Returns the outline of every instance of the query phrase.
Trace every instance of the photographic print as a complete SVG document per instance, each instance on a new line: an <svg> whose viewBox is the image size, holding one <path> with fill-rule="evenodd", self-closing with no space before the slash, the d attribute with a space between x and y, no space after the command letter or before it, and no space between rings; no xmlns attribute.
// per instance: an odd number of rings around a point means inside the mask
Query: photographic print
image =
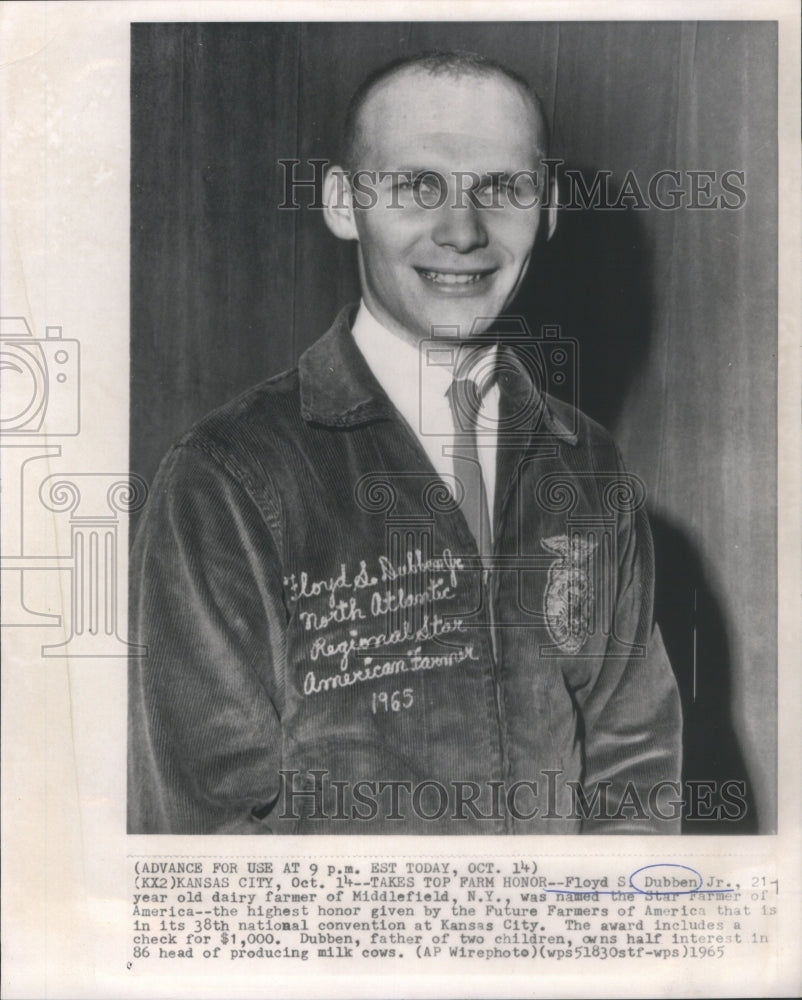
<svg viewBox="0 0 802 1000"><path fill-rule="evenodd" d="M226 3L6 3L0 25L2 256L0 279L3 717L4 997L379 997L663 996L794 995L800 987L799 505L799 11L789 3L581 4Z"/></svg>

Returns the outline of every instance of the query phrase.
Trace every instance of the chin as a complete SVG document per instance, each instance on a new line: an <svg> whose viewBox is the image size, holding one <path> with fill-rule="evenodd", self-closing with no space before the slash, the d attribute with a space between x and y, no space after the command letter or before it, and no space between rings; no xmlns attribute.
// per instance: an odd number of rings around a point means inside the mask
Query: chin
<svg viewBox="0 0 802 1000"><path fill-rule="evenodd" d="M430 319L429 327L430 331L433 325L442 326L459 327L459 339L466 339L473 334L481 334L490 326L500 311L496 304L478 301L469 305L465 302L457 309L444 310L442 314ZM477 326L477 321L480 317L485 321Z"/></svg>

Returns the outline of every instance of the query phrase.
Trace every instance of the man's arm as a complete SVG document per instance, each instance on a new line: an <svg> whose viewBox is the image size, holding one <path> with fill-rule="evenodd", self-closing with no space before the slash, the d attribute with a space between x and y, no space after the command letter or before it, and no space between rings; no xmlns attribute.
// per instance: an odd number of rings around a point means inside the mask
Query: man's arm
<svg viewBox="0 0 802 1000"><path fill-rule="evenodd" d="M623 530L619 532L619 554L615 584L614 636L643 650L624 656L612 637L607 645L610 653L590 676L567 678L582 717L584 732L583 789L589 803L597 793L607 796L607 812L617 818L601 819L599 807L590 811L590 818L583 821L583 833L680 833L682 722L678 687L657 626L653 621L654 561L652 537L644 508L624 517Z"/></svg>
<svg viewBox="0 0 802 1000"><path fill-rule="evenodd" d="M274 540L262 512L236 475L199 447L179 445L166 458L155 481L131 555L129 615L133 641L147 646L147 656L131 659L129 671L129 833L207 833L270 832L250 816L251 808L264 806L277 796L281 751L280 719L286 613L283 605L281 564Z"/></svg>

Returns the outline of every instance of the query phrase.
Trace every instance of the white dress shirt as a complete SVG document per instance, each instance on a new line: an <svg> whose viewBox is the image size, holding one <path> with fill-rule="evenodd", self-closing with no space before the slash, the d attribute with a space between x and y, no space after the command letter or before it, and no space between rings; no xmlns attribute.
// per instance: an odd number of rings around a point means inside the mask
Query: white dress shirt
<svg viewBox="0 0 802 1000"><path fill-rule="evenodd" d="M460 377L472 378L481 385L495 364L496 346L470 349L463 340L429 340L413 345L385 328L362 301L353 327L353 337L375 377L419 441L435 470L454 493L454 461L452 455L455 427L447 392L454 378L454 368L458 361ZM478 421L482 431L477 437L478 455L486 492L490 522L492 526L496 475L497 429L499 401L499 386L494 380L483 395ZM472 351L467 360L463 353L467 349Z"/></svg>

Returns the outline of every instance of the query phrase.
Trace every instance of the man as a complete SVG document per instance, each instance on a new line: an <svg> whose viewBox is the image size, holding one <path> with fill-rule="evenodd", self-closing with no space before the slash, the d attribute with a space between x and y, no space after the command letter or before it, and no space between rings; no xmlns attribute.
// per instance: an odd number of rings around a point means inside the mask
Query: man
<svg viewBox="0 0 802 1000"><path fill-rule="evenodd" d="M336 236L356 242L363 302L344 312L292 370L258 386L204 420L171 451L162 464L133 552L131 613L136 641L147 644L149 656L131 662L129 832L222 833L310 832L521 833L678 831L680 716L676 685L652 619L653 555L638 482L623 472L614 444L600 427L544 394L544 344L514 323L511 349L504 314L521 283L535 248L555 229L556 202L543 170L548 133L538 100L519 77L475 55L453 53L423 56L394 65L372 76L351 100L341 163L326 174L325 220Z"/></svg>

